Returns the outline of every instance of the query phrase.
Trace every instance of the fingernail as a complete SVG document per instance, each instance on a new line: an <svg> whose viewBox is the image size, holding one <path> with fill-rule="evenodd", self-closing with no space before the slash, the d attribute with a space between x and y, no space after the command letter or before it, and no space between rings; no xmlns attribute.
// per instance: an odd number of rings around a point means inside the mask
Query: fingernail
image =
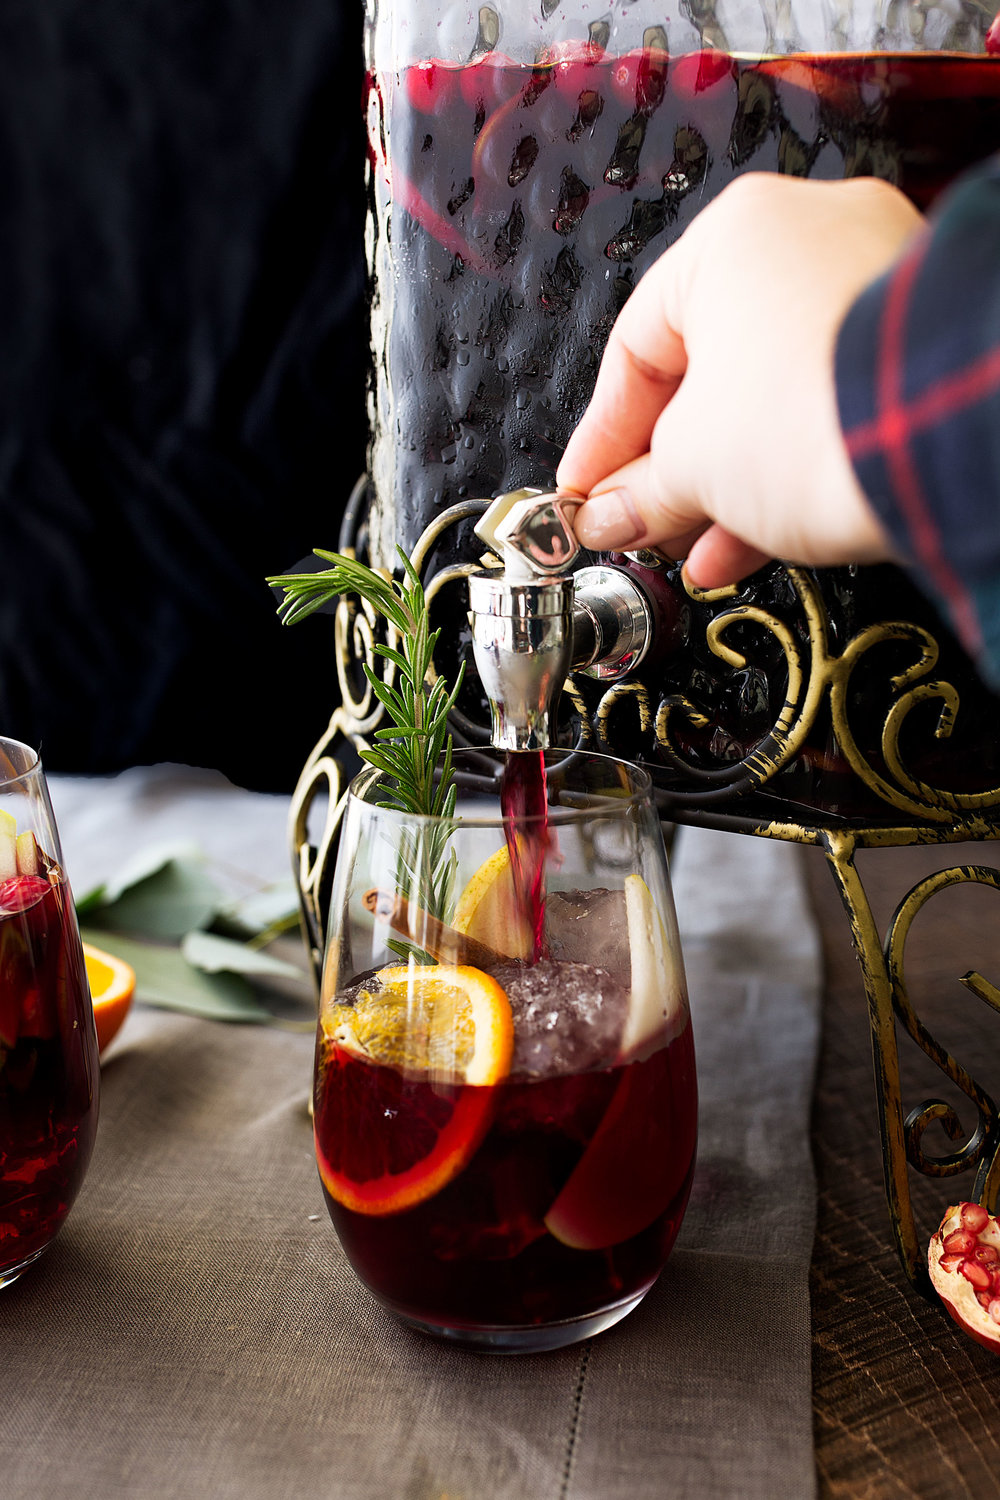
<svg viewBox="0 0 1000 1500"><path fill-rule="evenodd" d="M636 542L645 535L647 528L628 490L616 489L594 496L587 500L577 515L575 529L579 542L593 550L612 550L624 548Z"/></svg>

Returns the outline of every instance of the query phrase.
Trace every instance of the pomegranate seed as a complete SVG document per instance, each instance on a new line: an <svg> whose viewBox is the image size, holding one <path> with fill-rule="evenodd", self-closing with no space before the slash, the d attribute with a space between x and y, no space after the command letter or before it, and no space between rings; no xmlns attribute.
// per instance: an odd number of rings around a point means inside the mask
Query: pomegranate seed
<svg viewBox="0 0 1000 1500"><path fill-rule="evenodd" d="M975 1260L984 1266L991 1267L1000 1263L1000 1254L994 1246L989 1244L982 1244L977 1247L973 1254Z"/></svg>
<svg viewBox="0 0 1000 1500"><path fill-rule="evenodd" d="M1000 1266L991 1270L992 1281L994 1292L998 1295L1000 1295Z"/></svg>
<svg viewBox="0 0 1000 1500"><path fill-rule="evenodd" d="M989 1213L981 1204L966 1202L961 1205L960 1211L963 1227L974 1234L981 1232L986 1226L989 1220Z"/></svg>
<svg viewBox="0 0 1000 1500"><path fill-rule="evenodd" d="M988 1291L992 1289L992 1279L989 1272L982 1266L970 1259L965 1259L960 1266L960 1272L976 1290Z"/></svg>
<svg viewBox="0 0 1000 1500"><path fill-rule="evenodd" d="M964 1256L957 1254L943 1255L939 1262L940 1267L946 1271L956 1271L965 1259ZM996 1289L1000 1292L1000 1287Z"/></svg>
<svg viewBox="0 0 1000 1500"><path fill-rule="evenodd" d="M957 1229L950 1233L943 1242L942 1248L946 1254L953 1254L970 1255L976 1250L978 1243L976 1236L967 1229Z"/></svg>
<svg viewBox="0 0 1000 1500"><path fill-rule="evenodd" d="M988 1309L989 1314L994 1322L1000 1323L1000 1298L994 1298L990 1303Z"/></svg>
<svg viewBox="0 0 1000 1500"><path fill-rule="evenodd" d="M1000 53L1000 16L997 16L993 21L986 35L985 42L985 50L988 55L995 55Z"/></svg>
<svg viewBox="0 0 1000 1500"><path fill-rule="evenodd" d="M988 1309L991 1304L999 1299L994 1298L993 1293L989 1291L977 1291L975 1295L981 1306Z"/></svg>

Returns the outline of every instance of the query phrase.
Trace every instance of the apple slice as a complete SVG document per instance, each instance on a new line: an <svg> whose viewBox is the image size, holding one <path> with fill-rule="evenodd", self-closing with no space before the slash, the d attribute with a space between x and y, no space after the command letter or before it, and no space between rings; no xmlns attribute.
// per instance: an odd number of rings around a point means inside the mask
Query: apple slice
<svg viewBox="0 0 1000 1500"><path fill-rule="evenodd" d="M16 861L18 873L24 875L37 875L41 874L38 848L34 833L29 830L16 836Z"/></svg>
<svg viewBox="0 0 1000 1500"><path fill-rule="evenodd" d="M548 1231L563 1244L581 1250L602 1250L631 1238L672 1208L679 1215L681 1199L694 1157L696 1133L691 1042L680 1039L623 1071L601 1123L543 1220Z"/></svg>
<svg viewBox="0 0 1000 1500"><path fill-rule="evenodd" d="M631 873L624 881L627 926L631 961L631 986L629 1004L620 1045L620 1055L623 1060L633 1059L652 1040L661 1045L665 1032L671 1031L686 1009L686 987L678 944L670 939L653 896L642 877Z"/></svg>
<svg viewBox="0 0 1000 1500"><path fill-rule="evenodd" d="M0 880L7 879L17 874L16 839L16 820L6 809L0 809Z"/></svg>

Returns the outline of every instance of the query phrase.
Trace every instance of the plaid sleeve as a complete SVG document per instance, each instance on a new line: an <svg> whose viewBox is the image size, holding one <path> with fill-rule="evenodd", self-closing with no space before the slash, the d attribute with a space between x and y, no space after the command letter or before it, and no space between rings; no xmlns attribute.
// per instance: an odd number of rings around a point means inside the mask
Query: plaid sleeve
<svg viewBox="0 0 1000 1500"><path fill-rule="evenodd" d="M1000 159L965 177L947 196L914 247L892 271L868 288L849 311L838 340L836 374L841 421L858 479L901 555L911 563L917 580L937 602L986 676L1000 686Z"/></svg>

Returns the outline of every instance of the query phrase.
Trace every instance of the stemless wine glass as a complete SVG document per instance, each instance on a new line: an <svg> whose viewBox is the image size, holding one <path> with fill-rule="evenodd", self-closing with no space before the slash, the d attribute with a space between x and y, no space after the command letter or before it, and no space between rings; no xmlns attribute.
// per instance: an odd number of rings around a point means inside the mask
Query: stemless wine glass
<svg viewBox="0 0 1000 1500"><path fill-rule="evenodd" d="M452 819L418 817L387 806L380 772L364 770L349 790L332 892L314 1074L314 1144L332 1223L359 1278L385 1307L418 1329L471 1346L510 1351L557 1348L610 1327L635 1307L660 1273L678 1231L690 1188L696 1143L696 1084L691 1026L663 839L645 772L608 757L572 752L502 754L473 750L455 755L458 801Z"/></svg>
<svg viewBox="0 0 1000 1500"><path fill-rule="evenodd" d="M27 745L0 737L0 1287L10 1284L49 1247L74 1201L90 1160L97 1125L99 1090L98 1044L75 908L63 870L58 835L40 760Z"/></svg>

